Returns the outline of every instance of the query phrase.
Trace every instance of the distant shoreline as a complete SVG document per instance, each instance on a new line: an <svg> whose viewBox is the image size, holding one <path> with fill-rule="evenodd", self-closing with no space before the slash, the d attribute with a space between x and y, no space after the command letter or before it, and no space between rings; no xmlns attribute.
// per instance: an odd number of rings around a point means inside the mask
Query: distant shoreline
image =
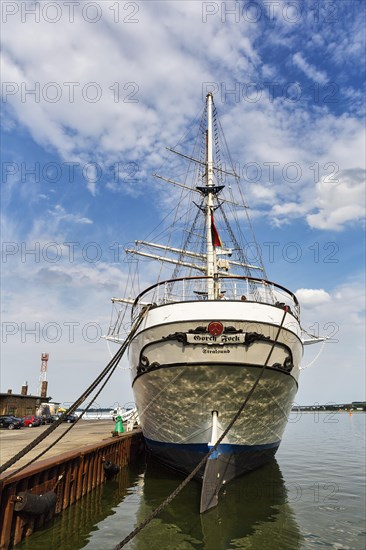
<svg viewBox="0 0 366 550"><path fill-rule="evenodd" d="M292 411L311 412L317 411L318 412L327 412L331 411L336 412L366 412L366 402L353 402L348 404L335 404L315 405L311 405L307 406L297 405L292 407Z"/></svg>

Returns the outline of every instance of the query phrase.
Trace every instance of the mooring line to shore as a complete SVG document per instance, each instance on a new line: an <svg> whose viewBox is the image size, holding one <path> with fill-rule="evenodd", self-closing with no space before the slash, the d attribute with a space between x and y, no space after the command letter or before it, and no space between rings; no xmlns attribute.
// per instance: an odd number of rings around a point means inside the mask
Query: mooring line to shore
<svg viewBox="0 0 366 550"><path fill-rule="evenodd" d="M112 550L120 550L152 521L183 489L194 477L203 466L211 455L215 452L217 448L228 433L241 414L255 390L263 375L267 366L279 337L287 312L284 311L278 330L267 357L252 387L236 413L220 437L215 444L201 460L192 471L170 495L143 521L132 531L117 545Z"/></svg>
<svg viewBox="0 0 366 550"><path fill-rule="evenodd" d="M32 464L40 458L59 442L62 438L66 436L71 429L76 425L83 416L89 409L96 399L100 394L104 388L115 371L118 364L118 360L114 365L106 379L98 391L77 419L53 442L45 449L25 464L17 469L9 473L9 475L0 480L3 481L13 476L26 468Z"/></svg>
<svg viewBox="0 0 366 550"><path fill-rule="evenodd" d="M46 430L0 467L0 474L4 472L34 448L51 434L63 421L65 416L73 413L97 387L104 377L108 376L100 389L80 416L79 419L81 418L101 392L112 375L136 332L149 310L148 306L140 315L122 345L111 360L103 370L102 372L87 389L69 408L63 415ZM25 465L20 468L9 473L2 481L11 477L31 464L39 458L60 441L77 422L75 422L54 442L48 447Z"/></svg>

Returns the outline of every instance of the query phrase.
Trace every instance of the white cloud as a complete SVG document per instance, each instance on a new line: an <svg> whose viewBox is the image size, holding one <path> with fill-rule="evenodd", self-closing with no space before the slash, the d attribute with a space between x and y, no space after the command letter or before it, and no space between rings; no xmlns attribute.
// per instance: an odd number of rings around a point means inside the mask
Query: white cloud
<svg viewBox="0 0 366 550"><path fill-rule="evenodd" d="M273 199L270 211L263 209L263 214L270 217L277 227L303 217L310 227L325 230L342 230L350 223L361 223L364 215L364 172L362 168L365 164L364 131L363 125L357 118L345 115L337 117L323 109L313 118L298 105L291 118L284 121L284 106L279 102L272 107L262 103L253 107L244 114L244 125L251 127L250 138L247 142L240 141L240 127L233 131L236 110L229 119L228 127L232 133L230 141L242 143L242 149L246 152L240 168L248 162L256 162L261 170L261 183L247 183L250 205L254 207L266 205L258 188L262 188L265 195L270 188ZM273 174L270 175L269 163L273 163ZM291 182L291 178L296 178L296 170L298 175L297 181Z"/></svg>
<svg viewBox="0 0 366 550"><path fill-rule="evenodd" d="M166 3L139 3L138 23L119 25L113 23L113 10L103 9L103 20L100 24L88 25L82 19L80 7L75 9L75 22L71 25L59 23L57 45L54 40L54 26L43 22L24 25L18 20L9 20L4 30L3 79L7 82L16 82L20 92L7 98L14 108L18 117L28 128L39 144L52 144L63 158L95 150L101 155L131 150L136 157L146 153L163 128L167 136L178 136L183 122L194 114L201 95L202 83L215 80L208 67L213 62L235 69L235 50L239 47L248 58L257 60L249 38L241 35L240 28L217 24L206 26L203 33L201 5L192 3L177 3L172 6ZM22 100L21 90L29 89L39 88L40 101L36 102L31 93ZM53 102L48 100L55 88L61 93L60 100ZM97 90L101 98L95 102L88 100ZM74 83L74 96L70 101L71 87L64 82ZM56 88L47 87L50 82L56 83ZM102 2L106 8L113 3ZM170 119L169 127L163 123ZM35 27L38 39L34 40Z"/></svg>
<svg viewBox="0 0 366 550"><path fill-rule="evenodd" d="M327 45L327 52L330 58L334 60L341 68L346 62L349 67L351 64L355 67L359 66L360 59L363 59L365 48L365 35L364 28L365 22L364 13L360 12L357 3L351 2L345 5L345 9L342 15L343 25L340 25L336 36L329 41ZM350 9L351 5L354 10Z"/></svg>
<svg viewBox="0 0 366 550"><path fill-rule="evenodd" d="M302 307L302 325L308 332L317 336L325 336L329 338L324 345L320 344L306 347L302 365L305 369L300 377L299 392L296 398L296 402L305 404L333 402L343 402L365 399L365 295L365 281L364 276L347 279L344 283L328 291L321 289L299 289L297 293ZM305 300L301 299L301 291L305 291ZM312 366L307 369L307 364Z"/></svg>
<svg viewBox="0 0 366 550"><path fill-rule="evenodd" d="M365 170L360 169L358 170L350 170L341 172L336 181L329 181L329 178L322 178L322 181L317 184L315 189L314 206L317 211L306 216L307 221L310 226L315 228L339 231L343 228L345 224L363 219L365 215Z"/></svg>
<svg viewBox="0 0 366 550"><path fill-rule="evenodd" d="M325 84L328 82L328 78L325 72L318 70L313 66L306 61L301 53L298 52L293 55L293 60L297 67L304 72L305 75L310 79L320 84Z"/></svg>
<svg viewBox="0 0 366 550"><path fill-rule="evenodd" d="M107 333L110 317L110 299L113 295L124 296L127 275L117 263L111 264L101 261L87 261L86 253L82 255L79 249L70 257L68 247L62 247L62 258L55 264L47 260L47 256L41 252L38 257L31 254L21 260L21 254L8 258L6 271L3 275L2 286L2 338L3 342L1 376L2 389L13 387L15 392L25 378L30 381L30 392L36 391L39 369L38 359L44 350L50 353L48 380L50 394L57 400L77 398L97 375L110 359L108 348L101 336ZM129 384L127 379L124 386L110 386L108 396L101 398L107 406L111 398L121 400L121 404L130 399ZM62 235L44 233L40 244L43 251L43 242L48 243L62 242ZM72 386L67 383L70 379L74 380Z"/></svg>
<svg viewBox="0 0 366 550"><path fill-rule="evenodd" d="M77 224L88 225L93 223L92 220L79 214L67 213L61 205L57 204L53 210L48 211L51 216L58 222L76 223Z"/></svg>
<svg viewBox="0 0 366 550"><path fill-rule="evenodd" d="M290 224L293 220L302 216L304 210L301 206L294 203L284 203L274 206L270 211L270 221L273 226L279 228Z"/></svg>
<svg viewBox="0 0 366 550"><path fill-rule="evenodd" d="M330 294L323 289L313 289L299 288L295 293L301 305L311 306L316 305L316 306L322 304L329 302L331 298Z"/></svg>
<svg viewBox="0 0 366 550"><path fill-rule="evenodd" d="M339 208L331 215L324 206L329 200L330 190L315 184L328 172L323 167L330 162L337 163L341 170L355 169L363 165L364 129L357 119L346 114L335 116L324 103L309 111L303 87L300 100L293 103L280 97L271 101L268 90L264 85L258 101L248 98L228 107L227 100L234 96L224 94L238 88L244 82L258 82L260 73L265 81L274 79L280 87L286 84L276 65L263 62L256 41L261 27L251 24L238 24L230 17L224 25L218 16L203 24L201 4L192 2L147 2L138 4L137 24L114 24L111 4L103 1L103 20L93 26L83 20L81 7L75 7L75 20L73 24L57 23L58 41L53 40L55 27L42 20L36 25L30 20L25 26L16 18L9 19L4 31L3 81L16 83L19 87L18 93L7 96L7 102L38 143L46 147L52 147L64 160L84 163L93 160L103 167L111 165L122 157L124 162L136 161L145 170L132 185L117 186L113 181L105 185L111 192L120 191L131 196L139 196L146 173L151 173L160 162L164 146L175 144L201 106L203 88L210 83L217 91L215 99L229 142L233 146L232 155L242 166L247 162L258 162L263 170L262 179L248 192L254 211L260 205L268 216L268 204L276 202L270 215L277 226L297 218L304 217L311 227L342 229L347 222L360 219L359 202L353 203L354 194L348 194L343 211ZM327 75L310 64L298 50L291 59L308 77L320 84L328 82ZM302 171L301 181L291 185L282 176L282 170L290 162L300 164ZM47 83L55 82L61 91L61 99L55 102L48 101ZM279 162L279 171L275 181L269 180L263 163ZM22 100L21 89L34 87L37 82L39 86L40 102L35 102L32 94ZM90 176L85 184L94 197L99 191L98 185ZM87 100L95 91L94 82L102 95L95 103ZM289 33L293 25L280 26L280 33ZM319 163L319 177L308 168ZM289 49L295 38L292 34ZM35 26L38 39L34 40ZM67 82L76 84L73 88Z"/></svg>
<svg viewBox="0 0 366 550"><path fill-rule="evenodd" d="M263 203L264 204L273 204L275 197L275 193L274 189L272 189L263 185L254 184L249 187L250 199L253 198L257 204Z"/></svg>

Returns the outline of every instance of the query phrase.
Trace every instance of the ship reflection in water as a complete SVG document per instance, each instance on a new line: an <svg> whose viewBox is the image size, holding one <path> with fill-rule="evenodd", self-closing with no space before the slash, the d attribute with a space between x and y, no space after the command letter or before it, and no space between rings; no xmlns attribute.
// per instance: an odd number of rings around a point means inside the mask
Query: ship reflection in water
<svg viewBox="0 0 366 550"><path fill-rule="evenodd" d="M143 530L123 548L137 550L200 549L211 550L280 548L284 550L295 550L301 547L303 539L290 504L297 494L287 491L278 463L274 460L261 468L237 479L222 490L218 506L204 514L198 514L201 483L193 481ZM147 517L179 484L179 478L159 464L149 461L146 467L123 468L114 479L97 488L77 503L66 510L50 524L18 546L23 550L47 550L51 547L63 550L78 550L82 548L88 550L113 549L137 525Z"/></svg>
<svg viewBox="0 0 366 550"><path fill-rule="evenodd" d="M297 495L287 492L278 463L274 460L261 468L238 478L221 492L218 506L202 515L198 515L196 503L200 498L200 484L195 482L186 487L136 538L127 548L133 548L137 550L149 550L161 548L185 548L215 550L234 548L246 548L250 549L277 548L293 550L300 548L303 540L290 504L291 498ZM143 496L137 515L137 523L144 520L177 486L177 477L157 464L150 461L145 472Z"/></svg>

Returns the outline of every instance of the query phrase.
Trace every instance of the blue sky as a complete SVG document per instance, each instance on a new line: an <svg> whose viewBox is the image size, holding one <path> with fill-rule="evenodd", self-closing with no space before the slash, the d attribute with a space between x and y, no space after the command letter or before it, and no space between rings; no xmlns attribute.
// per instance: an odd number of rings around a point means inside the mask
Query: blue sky
<svg viewBox="0 0 366 550"><path fill-rule="evenodd" d="M269 277L299 293L304 328L333 336L314 365L303 371L297 403L334 402L364 399L364 246L365 166L364 95L365 5L360 0L288 2L284 0L244 2L154 1L142 2L2 2L2 341L1 392L11 387L15 393L27 379L31 394L37 391L41 351L49 352L49 393L58 401L69 402L75 399L111 357L105 341L99 337L109 329L110 297L123 294L128 269L120 252L124 244L146 236L165 215L169 205L166 189L151 177L166 158L165 146L174 146L202 108L204 95L212 90L229 147L250 205L252 219ZM119 368L100 400L101 406L131 400L129 373ZM314 347L305 353L304 367L313 360L319 349Z"/></svg>

